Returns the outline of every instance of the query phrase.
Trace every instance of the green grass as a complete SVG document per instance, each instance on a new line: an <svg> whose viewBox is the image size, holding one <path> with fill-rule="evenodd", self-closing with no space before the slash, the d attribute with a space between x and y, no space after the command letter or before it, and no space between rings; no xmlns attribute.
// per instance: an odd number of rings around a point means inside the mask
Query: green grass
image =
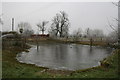
<svg viewBox="0 0 120 80"><path fill-rule="evenodd" d="M100 66L93 68L86 69L82 70L78 70L71 73L72 74L60 74L58 70L58 73L48 72L49 71L42 72L40 71L47 70L47 68L39 67L35 66L35 65L20 63L15 59L17 53L21 52L22 50L19 48L15 48L17 49L3 50L2 55L2 59L3 57L2 61L3 65L2 66L2 77L5 78L117 78L118 76L118 53L120 53L120 50L118 50L114 51L114 54L113 54L107 58L103 61L102 62L106 61L111 65L107 67ZM67 72L69 73L69 71Z"/></svg>
<svg viewBox="0 0 120 80"><path fill-rule="evenodd" d="M22 78L20 77L25 78L30 78L34 77L35 72L41 71L42 70L46 68L39 67L35 67L35 65L29 65L31 64L27 65L29 64L20 63L15 59L17 58L15 58L17 53L22 51L19 49L17 51L17 48L14 52L14 50L3 50L2 55L2 77L5 78Z"/></svg>
<svg viewBox="0 0 120 80"><path fill-rule="evenodd" d="M2 50L0 48L0 80L2 77Z"/></svg>

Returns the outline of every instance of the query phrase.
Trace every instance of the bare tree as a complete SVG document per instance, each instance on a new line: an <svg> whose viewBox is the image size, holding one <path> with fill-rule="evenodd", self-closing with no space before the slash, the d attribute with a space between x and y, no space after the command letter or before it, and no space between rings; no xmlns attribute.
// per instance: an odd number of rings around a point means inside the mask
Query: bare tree
<svg viewBox="0 0 120 80"><path fill-rule="evenodd" d="M28 29L24 31L23 34L24 36L29 37L33 34L34 34L34 31L31 29L32 30Z"/></svg>
<svg viewBox="0 0 120 80"><path fill-rule="evenodd" d="M107 41L110 42L116 42L118 38L117 33L114 31L112 31L112 32L108 34L108 38Z"/></svg>
<svg viewBox="0 0 120 80"><path fill-rule="evenodd" d="M85 30L85 34L87 38L89 38L93 37L93 30L89 28L86 28Z"/></svg>
<svg viewBox="0 0 120 80"><path fill-rule="evenodd" d="M104 36L104 34L102 30L98 29L94 29L92 32L94 33L92 35L94 39L96 38L102 41L102 40Z"/></svg>
<svg viewBox="0 0 120 80"><path fill-rule="evenodd" d="M113 18L118 22L118 28L117 29L113 28L116 26L110 24L109 22L109 26L117 33L118 39L118 43L120 46L120 19L119 21L120 18L120 0L119 1L118 3L115 3L113 2L114 5L118 7L118 20L117 18Z"/></svg>
<svg viewBox="0 0 120 80"><path fill-rule="evenodd" d="M88 27L85 31L86 36L89 40L90 42L90 46L92 46L93 42L93 30L89 28Z"/></svg>
<svg viewBox="0 0 120 80"><path fill-rule="evenodd" d="M114 31L117 33L118 33L117 27L119 26L116 26L110 23L107 17L109 27ZM118 23L118 19L115 18L115 19Z"/></svg>
<svg viewBox="0 0 120 80"><path fill-rule="evenodd" d="M30 36L31 34L33 34L33 30L31 29L31 25L28 22L21 22L18 24L19 31L20 32L22 37L24 37L22 40L23 40L22 48L24 46L26 47L26 45L23 45L24 44L27 42L27 38L26 37ZM23 39L24 39L24 40Z"/></svg>
<svg viewBox="0 0 120 80"><path fill-rule="evenodd" d="M44 21L42 22L37 24L37 25L39 29L40 32L41 30L43 35L45 30L46 30L45 26L48 22L49 21Z"/></svg>
<svg viewBox="0 0 120 80"><path fill-rule="evenodd" d="M33 31L30 24L27 22L21 22L18 24L19 32L23 34L23 36L27 36L33 33Z"/></svg>
<svg viewBox="0 0 120 80"><path fill-rule="evenodd" d="M53 23L52 22L51 27L52 31L54 31L56 36L58 36L59 33L60 37L64 37L68 35L69 27L70 23L69 22L68 15L63 11L59 11L61 12L55 15L57 16L54 17L52 21Z"/></svg>
<svg viewBox="0 0 120 80"><path fill-rule="evenodd" d="M51 26L48 30L49 35L50 33L50 37L55 38L57 35L57 30L54 29L53 25L51 25Z"/></svg>
<svg viewBox="0 0 120 80"><path fill-rule="evenodd" d="M111 2L113 3L111 4L115 4L113 5L120 7L120 3L119 5L120 1L120 0L118 2L118 3Z"/></svg>
<svg viewBox="0 0 120 80"><path fill-rule="evenodd" d="M74 42L75 41L79 41L79 40L82 36L82 30L83 29L79 28L78 29L73 31Z"/></svg>

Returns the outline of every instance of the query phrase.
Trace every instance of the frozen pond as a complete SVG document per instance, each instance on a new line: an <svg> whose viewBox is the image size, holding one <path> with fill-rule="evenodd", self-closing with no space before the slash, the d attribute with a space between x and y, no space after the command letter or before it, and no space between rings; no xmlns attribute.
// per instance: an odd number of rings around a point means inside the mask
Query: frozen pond
<svg viewBox="0 0 120 80"><path fill-rule="evenodd" d="M39 44L39 49L37 52L37 48L34 44L31 49L30 47L30 49L29 52L23 52L18 54L17 56L17 60L23 63L34 64L38 66L39 66L47 67L51 69L55 69L64 70L62 69L69 70L75 70L88 68L99 65L99 61L111 54L112 49L110 48L94 47L94 45L91 49L90 46L77 44L63 44L57 43L51 44L53 43L45 43L43 44Z"/></svg>

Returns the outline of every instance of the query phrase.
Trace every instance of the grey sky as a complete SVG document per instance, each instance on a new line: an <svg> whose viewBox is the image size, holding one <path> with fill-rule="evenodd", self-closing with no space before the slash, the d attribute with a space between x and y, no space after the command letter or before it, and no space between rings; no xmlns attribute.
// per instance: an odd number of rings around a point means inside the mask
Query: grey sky
<svg viewBox="0 0 120 80"><path fill-rule="evenodd" d="M11 18L14 17L15 19L15 29L17 29L17 24L21 22L28 22L32 25L32 29L34 29L37 33L37 28L36 24L40 22L41 21L45 20L50 21L50 22L47 26L48 29L50 27L51 21L56 14L57 13L59 13L59 11L64 11L68 14L70 22L71 22L70 31L70 33L74 32L72 31L80 27L83 30L89 27L89 28L94 29L101 29L105 32L103 33L108 33L112 31L112 30L108 25L107 17L109 19L110 23L114 24L118 24L117 23L113 18L117 18L118 16L118 8L110 2L66 2L58 3L52 2L54 3L46 2L43 3L39 2L5 2L3 3L2 4L3 18L4 24L2 28L3 31L11 30Z"/></svg>

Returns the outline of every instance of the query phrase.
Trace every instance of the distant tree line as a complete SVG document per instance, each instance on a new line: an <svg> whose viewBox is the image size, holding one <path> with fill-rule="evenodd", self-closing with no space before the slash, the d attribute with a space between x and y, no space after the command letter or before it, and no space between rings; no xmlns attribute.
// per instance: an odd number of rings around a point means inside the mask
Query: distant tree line
<svg viewBox="0 0 120 80"><path fill-rule="evenodd" d="M65 11L60 11L60 13L57 13L56 16L53 17L52 22L52 23L49 30L48 31L50 35L57 37L59 36L60 37L64 37L68 36L69 26L70 25L67 13L63 12ZM26 22L22 22L18 24L19 32L23 34L23 35L27 35L33 33L33 31L30 27L32 26L28 23ZM46 25L50 22L48 21L42 21L37 24L37 26L40 33L41 31L43 35L46 30Z"/></svg>
<svg viewBox="0 0 120 80"><path fill-rule="evenodd" d="M107 37L111 38L112 40L116 40L117 38L117 34L113 32L112 32L107 36L104 34L102 30L98 29L92 29L88 28L83 31L80 27L78 29L74 30L72 34L69 34L70 22L68 16L68 14L64 11L60 11L60 12L56 14L53 18L51 22L52 22L48 30L48 32L50 35L50 37L55 38L59 37L60 38L66 38L71 37L75 40L73 41L79 41L80 38L82 41L82 38L88 38L89 40L93 40L95 38L100 38L102 41L102 38ZM34 34L34 32L31 27L31 25L27 22L22 22L18 24L19 32L22 33L23 36L31 36L29 35ZM38 27L38 31L42 33L43 34L45 34L45 32L47 29L46 27L49 22L50 21L41 21L35 25Z"/></svg>

